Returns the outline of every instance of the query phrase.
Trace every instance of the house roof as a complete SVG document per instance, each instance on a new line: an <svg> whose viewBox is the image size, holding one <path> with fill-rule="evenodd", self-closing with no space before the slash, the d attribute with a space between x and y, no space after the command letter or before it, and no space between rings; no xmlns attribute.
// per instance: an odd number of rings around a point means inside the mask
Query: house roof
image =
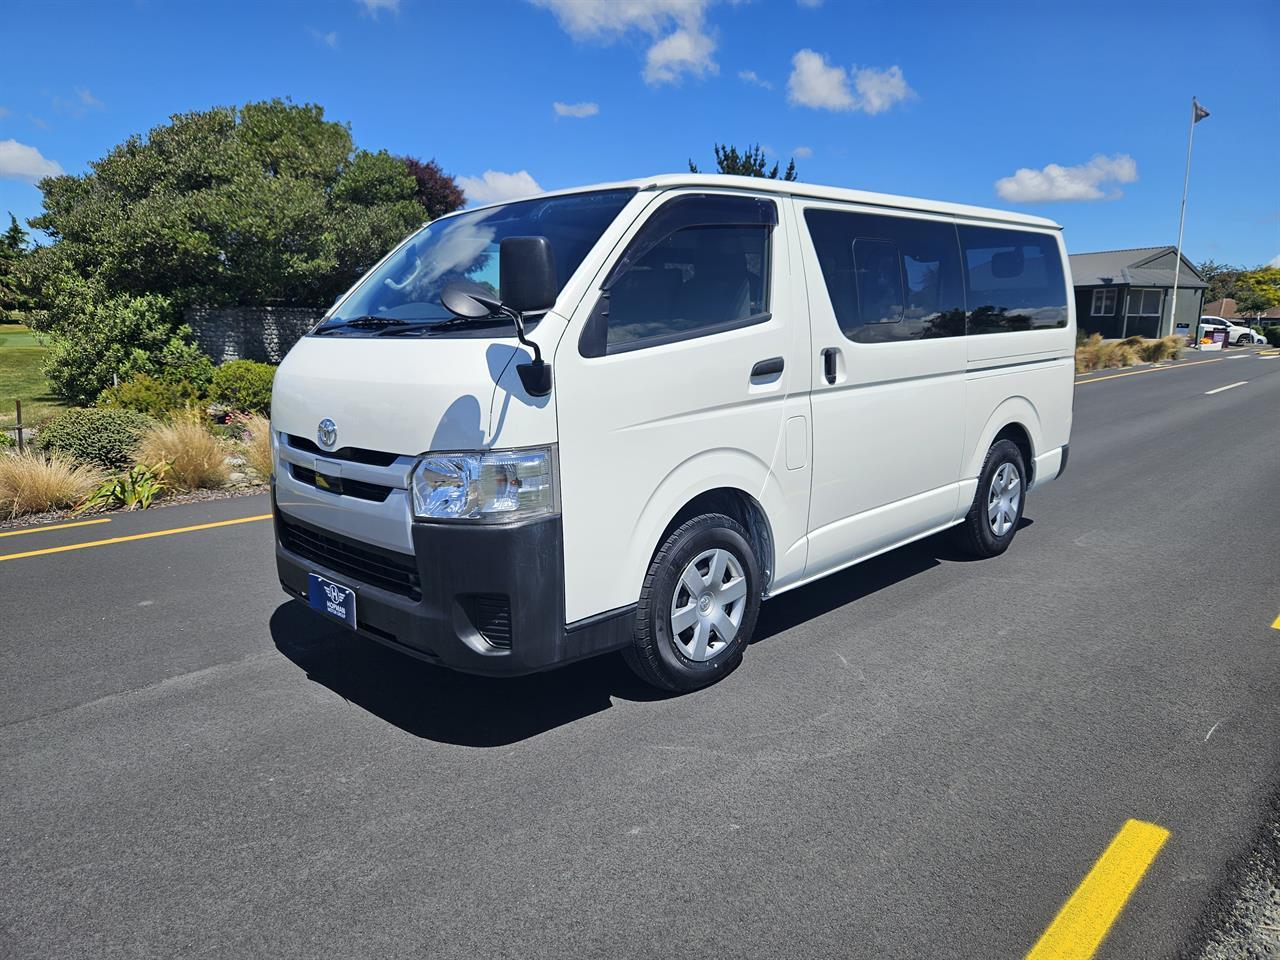
<svg viewBox="0 0 1280 960"><path fill-rule="evenodd" d="M1075 254L1069 256L1075 286L1094 286L1112 284L1173 288L1174 280L1174 269L1145 266L1177 250L1174 246L1159 246ZM1203 288L1208 286L1184 255L1178 281L1179 288Z"/></svg>
<svg viewBox="0 0 1280 960"><path fill-rule="evenodd" d="M1232 320L1244 319L1249 320L1255 319L1256 315L1252 314L1240 314L1237 310L1236 300L1232 298L1224 298L1205 304L1203 308L1203 315ZM1265 319L1280 319L1280 305L1269 309L1260 315Z"/></svg>

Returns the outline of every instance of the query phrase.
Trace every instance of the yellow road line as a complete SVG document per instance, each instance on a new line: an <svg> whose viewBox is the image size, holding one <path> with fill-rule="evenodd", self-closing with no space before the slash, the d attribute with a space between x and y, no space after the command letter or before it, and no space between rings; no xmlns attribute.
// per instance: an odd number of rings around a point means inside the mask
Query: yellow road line
<svg viewBox="0 0 1280 960"><path fill-rule="evenodd" d="M1280 615L1275 620L1271 625L1272 629L1280 630Z"/></svg>
<svg viewBox="0 0 1280 960"><path fill-rule="evenodd" d="M1153 367L1084 380L1075 380L1076 385L1080 385L1118 378L1154 372L1160 370L1185 368L1191 366L1221 361L1226 358L1219 357L1209 359L1165 366Z"/></svg>
<svg viewBox="0 0 1280 960"><path fill-rule="evenodd" d="M0 556L0 561L12 560L83 549L190 532L271 519L271 513L247 517L188 526L75 544L54 547Z"/></svg>
<svg viewBox="0 0 1280 960"><path fill-rule="evenodd" d="M1169 831L1157 825L1131 819L1126 822L1027 955L1025 960L1087 960L1093 956L1168 837Z"/></svg>
<svg viewBox="0 0 1280 960"><path fill-rule="evenodd" d="M0 532L0 538L72 528L111 522L110 518L95 519L22 529L17 530Z"/></svg>

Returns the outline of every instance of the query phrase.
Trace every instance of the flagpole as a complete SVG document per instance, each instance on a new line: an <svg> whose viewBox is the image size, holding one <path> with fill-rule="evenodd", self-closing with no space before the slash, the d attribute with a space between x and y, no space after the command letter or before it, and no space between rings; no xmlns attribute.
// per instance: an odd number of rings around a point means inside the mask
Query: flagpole
<svg viewBox="0 0 1280 960"><path fill-rule="evenodd" d="M1176 253L1174 284L1172 298L1170 335L1177 329L1176 311L1181 262L1181 251L1185 221L1185 217L1194 130L1197 121L1196 114L1196 99L1193 95L1193 106L1189 128L1184 181L1184 189L1182 195ZM1190 328L1198 332L1198 319L1196 324Z"/></svg>

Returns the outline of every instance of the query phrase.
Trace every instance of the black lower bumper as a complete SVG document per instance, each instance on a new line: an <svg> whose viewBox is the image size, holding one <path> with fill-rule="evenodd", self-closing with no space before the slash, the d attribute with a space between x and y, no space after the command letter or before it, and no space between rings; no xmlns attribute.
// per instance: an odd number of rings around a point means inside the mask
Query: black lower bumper
<svg viewBox="0 0 1280 960"><path fill-rule="evenodd" d="M623 647L630 641L634 608L626 608L571 625L565 625L562 530L559 516L511 526L414 523L413 528L414 555L400 554L342 537L281 514L274 501L277 572L286 592L306 601L309 573L317 573L355 590L358 632L423 660L466 672L489 675L528 674Z"/></svg>

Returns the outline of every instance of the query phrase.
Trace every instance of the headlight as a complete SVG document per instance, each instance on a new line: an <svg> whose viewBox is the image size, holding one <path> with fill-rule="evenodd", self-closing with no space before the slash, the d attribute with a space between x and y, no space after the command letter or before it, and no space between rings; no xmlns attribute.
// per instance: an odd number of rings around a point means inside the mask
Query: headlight
<svg viewBox="0 0 1280 960"><path fill-rule="evenodd" d="M554 458L551 448L532 448L511 451L430 455L423 457L414 471L411 481L414 512L419 519L440 520L465 520L505 523L553 513L555 508Z"/></svg>

